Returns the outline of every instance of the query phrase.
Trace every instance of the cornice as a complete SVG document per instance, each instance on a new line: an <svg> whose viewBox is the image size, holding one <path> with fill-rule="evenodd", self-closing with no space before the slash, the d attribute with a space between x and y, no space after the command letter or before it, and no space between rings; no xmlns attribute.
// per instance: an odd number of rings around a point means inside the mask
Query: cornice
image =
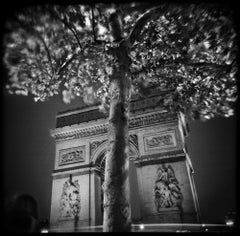
<svg viewBox="0 0 240 236"><path fill-rule="evenodd" d="M135 164L137 167L141 167L141 166L157 164L164 163L168 162L167 163L186 160L186 154L181 151L175 151L167 153L164 155L152 155L139 158L134 159Z"/></svg>
<svg viewBox="0 0 240 236"><path fill-rule="evenodd" d="M56 129L50 131L51 136L57 141L69 140L74 139L92 136L106 134L108 131L108 120L106 119L101 119L101 122L94 121L85 125L83 124L60 128L56 128ZM130 119L129 126L130 130L135 129L140 127L144 127L160 123L173 121L178 119L176 114L170 114L167 112L158 112L154 111L156 112L151 112L140 115L135 116L131 118Z"/></svg>
<svg viewBox="0 0 240 236"><path fill-rule="evenodd" d="M107 114L100 111L98 105L100 105L101 104L96 104L92 106L88 106L71 110L67 110L69 111L59 113L56 118L56 128L59 128L67 126L71 126L77 124L79 124L91 121L95 121L102 118L106 119L108 116ZM164 110L163 97L167 93L172 92L170 91L154 91L150 96L142 98L131 99L129 108L130 110L130 116L135 113L142 113L151 110Z"/></svg>
<svg viewBox="0 0 240 236"><path fill-rule="evenodd" d="M108 123L104 123L106 124L95 125L97 126L92 126L84 128L78 128L76 127L75 129L67 131L65 128L65 131L60 131L60 129L51 130L50 132L51 136L55 138L56 141L61 141L65 140L74 139L85 137L93 136L95 135L107 133L108 129Z"/></svg>

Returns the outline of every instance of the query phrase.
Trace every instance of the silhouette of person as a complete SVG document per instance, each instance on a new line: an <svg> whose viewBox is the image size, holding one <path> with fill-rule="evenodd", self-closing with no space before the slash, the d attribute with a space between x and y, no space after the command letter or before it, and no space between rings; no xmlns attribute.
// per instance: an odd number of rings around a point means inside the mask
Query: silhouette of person
<svg viewBox="0 0 240 236"><path fill-rule="evenodd" d="M8 203L6 207L6 222L5 226L7 232L11 232L15 233L20 232L18 233L36 232L39 230L38 227L39 222L38 217L38 207L37 202L33 196L26 194L19 194L14 196L13 196Z"/></svg>

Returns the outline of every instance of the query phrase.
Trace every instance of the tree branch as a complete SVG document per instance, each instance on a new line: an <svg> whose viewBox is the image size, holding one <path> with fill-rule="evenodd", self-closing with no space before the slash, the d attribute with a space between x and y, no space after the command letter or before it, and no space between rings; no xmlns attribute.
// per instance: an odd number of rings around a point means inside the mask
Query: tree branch
<svg viewBox="0 0 240 236"><path fill-rule="evenodd" d="M179 65L180 62L186 66L199 67L206 67L214 69L223 70L229 71L232 67L231 65L222 65L213 63L203 62L192 62L189 60L176 60L175 63L164 63L154 68L161 68L172 67L176 68L176 65ZM143 67L139 70L135 70L135 71L131 73L136 76L141 73L147 73L148 71L149 70L153 68L150 66L148 67L144 66L146 67L141 66ZM162 73L165 74L167 73Z"/></svg>
<svg viewBox="0 0 240 236"><path fill-rule="evenodd" d="M95 32L95 18L94 13L93 6L91 3L91 8L92 20L91 18L92 28L94 40L96 43L97 40Z"/></svg>
<svg viewBox="0 0 240 236"><path fill-rule="evenodd" d="M76 29L73 24L72 27L67 21L65 17L64 18L63 20L53 9L49 8L47 8L52 14L54 16L58 19L71 31L75 38L82 52L83 50L83 48L78 36L76 32Z"/></svg>
<svg viewBox="0 0 240 236"><path fill-rule="evenodd" d="M130 14L137 11L144 11L147 9L145 8L150 8L151 6L151 8L157 5L159 5L159 3L157 4L156 2L155 4L152 2L139 2L141 3L136 2L134 5L130 6L129 7L129 3L124 4L120 4L119 9L120 7L121 13L122 11L125 15Z"/></svg>
<svg viewBox="0 0 240 236"><path fill-rule="evenodd" d="M42 61L37 58L37 60L36 60L38 68L41 68L41 71L45 74L51 78L52 76L53 75L49 74L47 70L42 66L41 62Z"/></svg>
<svg viewBox="0 0 240 236"><path fill-rule="evenodd" d="M62 64L58 70L57 75L60 75L67 67L72 61L72 60L76 58L77 54L73 54L69 59Z"/></svg>
<svg viewBox="0 0 240 236"><path fill-rule="evenodd" d="M114 41L119 42L123 39L121 32L122 32L122 24L120 16L120 12L119 11L115 11L117 12L112 13L109 18L109 24L112 34L112 35L114 39Z"/></svg>
<svg viewBox="0 0 240 236"><path fill-rule="evenodd" d="M228 71L233 67L230 65L225 65L219 64L208 62L195 62L189 59L177 59L172 63L163 63L159 66L168 67L175 67L180 63L186 66L199 67L206 67L214 69L219 69Z"/></svg>
<svg viewBox="0 0 240 236"><path fill-rule="evenodd" d="M140 16L136 22L134 27L125 40L127 45L129 45L129 47L132 47L137 37L140 33L143 28L149 20L153 20L156 17L158 17L170 7L172 5L161 4L163 5L152 7L154 8L149 9L143 14Z"/></svg>
<svg viewBox="0 0 240 236"><path fill-rule="evenodd" d="M45 41L44 40L39 33L39 37L42 42L47 53L48 59L51 66L52 72L54 75L54 68L52 62L51 56L48 48Z"/></svg>
<svg viewBox="0 0 240 236"><path fill-rule="evenodd" d="M208 67L214 69L228 70L231 69L231 65L224 65L212 63L204 62L192 63L194 62L190 62L186 64L186 66L201 67Z"/></svg>
<svg viewBox="0 0 240 236"><path fill-rule="evenodd" d="M133 76L137 76L142 73L147 73L149 72L147 67L143 67L139 70L135 71L131 73ZM162 76L161 77L163 76L171 78L169 75L168 77L166 71L164 74L164 72L162 73L158 72L158 76ZM175 78L179 78L186 79L186 77L179 74L173 77Z"/></svg>
<svg viewBox="0 0 240 236"><path fill-rule="evenodd" d="M78 59L79 61L84 60L87 58L91 58L91 57L93 58L97 55L95 54L92 55L91 53L86 54L88 55L80 54L76 54L76 53L74 54L67 60L63 63L62 64L58 70L59 71L55 74L59 75L63 72L72 61L78 57Z"/></svg>
<svg viewBox="0 0 240 236"><path fill-rule="evenodd" d="M125 40L126 44L130 47L132 47L135 41L139 35L141 31L147 23L151 20L153 20L159 17L165 13L170 11L178 13L180 9L185 9L185 7L189 7L189 4L186 3L182 4L174 3L170 4L164 3L163 4L155 6L149 9L144 13L140 16L136 22L134 27ZM200 6L201 4L204 8L204 4L199 3L196 5ZM210 6L211 6L211 4L207 4Z"/></svg>
<svg viewBox="0 0 240 236"><path fill-rule="evenodd" d="M61 20L73 34L76 39L79 46L82 52L83 50L83 48L80 41L78 36L76 32L75 31L66 20L67 19L62 19L59 17Z"/></svg>
<svg viewBox="0 0 240 236"><path fill-rule="evenodd" d="M54 68L53 66L51 57L50 52L45 41L39 32L37 31L29 25L22 21L18 18L14 16L14 18L19 25L27 30L28 33L32 33L34 35L38 38L40 39L40 40L43 44L45 50L47 54L48 60L52 70L52 74L54 74Z"/></svg>
<svg viewBox="0 0 240 236"><path fill-rule="evenodd" d="M185 7L189 7L189 3L180 4L176 3L169 4L165 3L163 3L163 4L155 6L149 9L144 13L140 16L136 22L134 27L125 40L126 44L130 47L132 47L135 41L139 35L141 31L147 23L148 21L153 20L167 12L176 10L176 13L178 13L180 8L181 9L185 9ZM197 6L204 10L207 9L209 10L222 9L223 5L216 3L198 3L194 6Z"/></svg>

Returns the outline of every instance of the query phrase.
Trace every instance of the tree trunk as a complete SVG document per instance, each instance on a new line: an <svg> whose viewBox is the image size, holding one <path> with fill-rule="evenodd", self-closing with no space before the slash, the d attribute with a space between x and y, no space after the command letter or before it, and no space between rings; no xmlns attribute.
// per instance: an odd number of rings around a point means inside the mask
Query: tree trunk
<svg viewBox="0 0 240 236"><path fill-rule="evenodd" d="M128 49L123 43L117 48L115 48L115 52L117 60L111 80L110 94L111 98L109 117L109 135L108 140L109 142L106 160L104 190L104 217L103 228L104 232L122 232L131 230L131 218L129 198L130 198L129 187L129 165L128 154L129 134L128 130L129 124L129 113L130 91L130 79L129 68L130 60L128 56Z"/></svg>

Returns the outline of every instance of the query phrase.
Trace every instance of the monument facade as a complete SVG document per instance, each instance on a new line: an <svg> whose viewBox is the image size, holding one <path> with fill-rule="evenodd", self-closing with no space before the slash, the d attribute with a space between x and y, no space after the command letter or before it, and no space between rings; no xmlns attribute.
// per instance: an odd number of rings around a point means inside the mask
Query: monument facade
<svg viewBox="0 0 240 236"><path fill-rule="evenodd" d="M130 196L132 223L196 223L200 222L200 214L196 191L193 178L193 168L186 147L185 139L189 131L188 126L182 113L172 114L163 109L161 105L163 94L158 94L142 99L132 100L130 108L130 138L129 142L130 180ZM108 121L106 115L100 112L97 105L60 113L56 117L56 128L51 131L51 135L55 140L55 161L53 174L50 224L52 228L62 231L73 231L83 227L103 225L103 198L102 187L104 179L105 157L107 148L108 130Z"/></svg>

